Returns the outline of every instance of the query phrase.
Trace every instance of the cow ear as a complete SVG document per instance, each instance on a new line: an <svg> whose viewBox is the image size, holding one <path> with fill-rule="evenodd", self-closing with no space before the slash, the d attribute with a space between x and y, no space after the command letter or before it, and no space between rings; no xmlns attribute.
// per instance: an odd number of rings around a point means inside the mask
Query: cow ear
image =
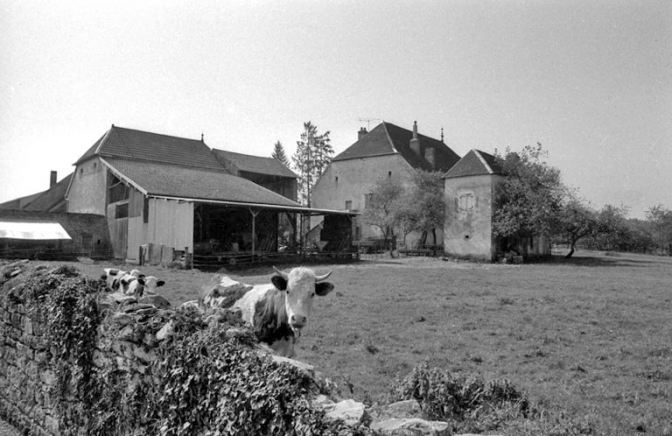
<svg viewBox="0 0 672 436"><path fill-rule="evenodd" d="M325 296L329 293L334 289L334 285L332 283L326 282L321 282L316 284L316 294L319 296Z"/></svg>
<svg viewBox="0 0 672 436"><path fill-rule="evenodd" d="M157 287L163 286L165 283L165 281L161 280L160 279L157 283Z"/></svg>
<svg viewBox="0 0 672 436"><path fill-rule="evenodd" d="M282 277L278 275L274 275L271 279L272 284L278 289L278 290L283 291L287 289L287 280Z"/></svg>

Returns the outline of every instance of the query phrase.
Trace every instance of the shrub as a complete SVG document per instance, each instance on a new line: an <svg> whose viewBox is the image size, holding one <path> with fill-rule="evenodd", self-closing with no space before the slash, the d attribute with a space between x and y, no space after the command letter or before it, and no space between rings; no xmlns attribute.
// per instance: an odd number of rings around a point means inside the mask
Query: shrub
<svg viewBox="0 0 672 436"><path fill-rule="evenodd" d="M480 432L499 429L503 423L509 420L527 416L530 410L529 402L524 394L520 392L507 380L497 380L486 382L476 375L459 376L434 368L430 368L426 362L414 368L408 376L397 380L389 395L389 401L414 399L418 401L426 418L432 420L446 421L452 424L454 431Z"/></svg>

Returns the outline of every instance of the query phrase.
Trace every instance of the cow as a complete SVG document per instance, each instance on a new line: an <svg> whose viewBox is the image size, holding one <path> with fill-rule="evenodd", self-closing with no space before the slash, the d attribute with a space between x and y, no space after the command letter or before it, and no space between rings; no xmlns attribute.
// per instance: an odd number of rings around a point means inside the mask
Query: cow
<svg viewBox="0 0 672 436"><path fill-rule="evenodd" d="M334 284L324 281L331 275L331 271L321 276L317 276L313 270L303 267L294 268L288 273L284 272L273 267L277 273L271 279L272 284L256 285L232 305L241 310L243 320L251 324L254 332L260 342L268 344L276 354L290 358L294 356L294 345L301 335L303 329L307 324L312 308L315 296L327 296L334 288Z"/></svg>
<svg viewBox="0 0 672 436"><path fill-rule="evenodd" d="M120 279L128 274L128 272L119 269L113 268L104 268L104 273L101 277L101 279L106 281L106 285L108 289L115 291L119 289L120 285Z"/></svg>
<svg viewBox="0 0 672 436"><path fill-rule="evenodd" d="M125 285L124 293L127 295L133 295L137 297L141 297L145 295L156 295L156 288L164 285L166 281L160 280L153 276L144 276L131 279Z"/></svg>

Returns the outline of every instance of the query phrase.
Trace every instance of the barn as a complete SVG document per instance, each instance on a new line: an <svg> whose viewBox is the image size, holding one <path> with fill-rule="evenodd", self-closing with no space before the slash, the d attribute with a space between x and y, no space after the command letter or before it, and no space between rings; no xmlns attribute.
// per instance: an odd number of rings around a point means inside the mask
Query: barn
<svg viewBox="0 0 672 436"><path fill-rule="evenodd" d="M296 176L274 159L247 156L210 149L203 140L183 138L113 126L75 162L75 169L66 193L68 212L104 215L107 221L114 257L140 263L158 255L165 263L180 256L213 263L233 263L288 253L300 253L310 249L297 231L301 221L315 215L324 216L333 232L320 238L325 241L338 240L337 248L344 253L350 252L352 213L306 208L295 201Z"/></svg>

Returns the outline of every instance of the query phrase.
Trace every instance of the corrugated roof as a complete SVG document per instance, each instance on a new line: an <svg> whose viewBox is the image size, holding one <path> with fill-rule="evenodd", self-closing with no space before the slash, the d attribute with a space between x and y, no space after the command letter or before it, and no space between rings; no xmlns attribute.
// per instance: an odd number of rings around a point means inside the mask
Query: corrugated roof
<svg viewBox="0 0 672 436"><path fill-rule="evenodd" d="M228 201L254 204L258 203L300 208L299 204L243 178L232 175L222 171L207 170L153 162L140 162L114 158L103 158L105 162L121 177L148 195L193 199Z"/></svg>
<svg viewBox="0 0 672 436"><path fill-rule="evenodd" d="M491 174L501 174L501 168L494 156L480 150L472 149L454 166L444 175L444 178L451 178Z"/></svg>
<svg viewBox="0 0 672 436"><path fill-rule="evenodd" d="M224 170L208 146L202 141L118 127L113 125L108 132L95 143L76 163L77 164L96 155L142 161L160 162L175 165L196 167L205 169Z"/></svg>
<svg viewBox="0 0 672 436"><path fill-rule="evenodd" d="M71 238L62 226L56 221L43 222L27 221L6 221L0 218L0 238L18 239L25 240L59 240L63 239L70 240Z"/></svg>
<svg viewBox="0 0 672 436"><path fill-rule="evenodd" d="M292 178L299 178L296 174L275 158L255 156L222 150L212 149L216 156L221 161L222 159L234 165L238 170L253 173Z"/></svg>
<svg viewBox="0 0 672 436"><path fill-rule="evenodd" d="M417 155L410 147L410 141L413 137L413 132L385 121L377 126L344 151L335 157L332 161L338 161L399 153L412 167L430 171L434 170L447 171L455 165L461 158L443 142L420 134L418 136L422 156ZM424 150L429 147L435 148L435 166L433 167L424 159Z"/></svg>

